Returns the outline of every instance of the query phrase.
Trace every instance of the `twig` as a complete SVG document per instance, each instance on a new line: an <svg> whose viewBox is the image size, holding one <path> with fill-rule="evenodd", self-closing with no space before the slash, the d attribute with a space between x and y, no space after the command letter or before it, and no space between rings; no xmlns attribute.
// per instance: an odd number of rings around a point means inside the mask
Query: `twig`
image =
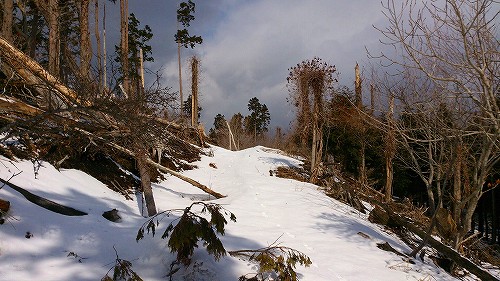
<svg viewBox="0 0 500 281"><path fill-rule="evenodd" d="M1 182L3 183L1 187L0 185L0 189L2 189L5 185L9 183L11 179L18 175L22 173L22 171L18 172L17 174L13 174L8 180Z"/></svg>

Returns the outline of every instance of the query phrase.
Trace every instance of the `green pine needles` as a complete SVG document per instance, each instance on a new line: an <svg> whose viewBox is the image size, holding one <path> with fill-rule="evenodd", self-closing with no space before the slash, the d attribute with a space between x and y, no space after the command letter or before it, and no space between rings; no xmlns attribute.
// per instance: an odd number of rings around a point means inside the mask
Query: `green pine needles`
<svg viewBox="0 0 500 281"><path fill-rule="evenodd" d="M160 238L169 240L167 244L171 252L177 254L176 260L172 262L170 272L167 276L171 278L180 268L173 268L180 263L188 267L191 263L191 258L195 249L201 241L209 254L213 256L216 261L227 254L256 264L258 268L257 272L244 275L239 278L240 281L249 280L269 280L294 281L298 280L298 275L295 270L297 265L309 267L312 263L309 257L300 251L280 245L276 241L267 247L254 250L248 250L226 251L218 235L225 235L225 226L228 222L227 217L232 221L236 222L236 216L216 203L195 202L184 209L174 209L161 212L147 220L138 230L136 241L141 240L146 232L154 237L160 221L175 214L180 213L180 217L175 218L168 225Z"/></svg>
<svg viewBox="0 0 500 281"><path fill-rule="evenodd" d="M307 267L313 263L308 256L297 250L288 247L277 245L276 242L267 247L255 250L246 250L230 251L228 255L235 257L257 264L258 268L258 272L241 276L238 280L240 281L255 280L266 280L289 281L298 281L298 276L295 270L297 263L302 266ZM268 279L272 277L274 279Z"/></svg>
<svg viewBox="0 0 500 281"><path fill-rule="evenodd" d="M219 205L213 203L195 202L183 210L179 209L168 210L157 214L144 223L138 231L136 242L144 237L144 232L150 233L154 236L158 225L161 220L175 213L183 213L180 217L173 220L166 228L161 237L163 239L169 238L167 244L172 253L177 253L176 261L188 266L191 262L191 257L194 251L198 246L198 242L202 241L208 253L218 260L223 256L226 255L226 251L217 235L217 233L223 236L225 232L224 228L227 223L226 216L231 220L236 222L236 218L234 214L228 211ZM200 211L193 211L193 207L197 207Z"/></svg>

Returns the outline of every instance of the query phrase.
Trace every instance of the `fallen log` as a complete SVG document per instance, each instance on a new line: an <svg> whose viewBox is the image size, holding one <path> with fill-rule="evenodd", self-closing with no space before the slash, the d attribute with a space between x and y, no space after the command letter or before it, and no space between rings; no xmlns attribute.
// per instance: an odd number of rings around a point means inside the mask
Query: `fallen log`
<svg viewBox="0 0 500 281"><path fill-rule="evenodd" d="M59 93L58 97L68 105L79 104L83 102L79 98L76 92L67 87L56 78L53 76L34 60L12 45L8 41L1 37L0 38L0 52L3 63L4 62L8 65L29 84L33 86L41 84L40 82L44 82ZM84 105L90 106L90 102L84 102Z"/></svg>
<svg viewBox="0 0 500 281"><path fill-rule="evenodd" d="M462 256L453 249L430 236L426 232L415 225L410 221L393 212L388 205L378 200L360 193L357 194L363 200L380 207L386 211L391 221L396 224L405 228L411 232L417 235L422 239L427 239L428 244L446 257L454 262L459 266L467 270L482 280L500 280L496 277L481 268L468 259Z"/></svg>
<svg viewBox="0 0 500 281"><path fill-rule="evenodd" d="M189 183L194 186L211 195L218 199L227 197L223 195L194 180L179 173L175 171L161 165L155 162L148 157L146 157L146 162L150 165L156 168L165 173L170 174L184 181ZM110 142L99 137L95 136L91 133L79 128L74 128L78 131L92 137L99 139L103 141L108 145L114 148L135 158L136 157L135 153L117 144Z"/></svg>
<svg viewBox="0 0 500 281"><path fill-rule="evenodd" d="M1 182L10 187L16 191L20 193L29 201L41 207L46 209L63 215L70 216L83 216L88 214L84 212L67 206L65 206L60 204L32 193L24 189L1 178L0 177L0 182Z"/></svg>

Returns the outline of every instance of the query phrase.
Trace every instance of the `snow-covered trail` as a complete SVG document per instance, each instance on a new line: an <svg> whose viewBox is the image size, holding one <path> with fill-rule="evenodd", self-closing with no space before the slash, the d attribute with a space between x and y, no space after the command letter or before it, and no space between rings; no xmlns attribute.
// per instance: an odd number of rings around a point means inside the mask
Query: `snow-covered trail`
<svg viewBox="0 0 500 281"><path fill-rule="evenodd" d="M199 164L201 169L185 172L194 178L205 178L210 186L228 197L215 201L221 204L236 215L238 221L227 225L227 235L222 239L228 250L238 250L243 245L247 244L255 249L267 246L275 242L299 250L311 257L313 264L308 268L298 268L298 272L303 275L302 280L421 280L427 276L419 272L428 271L432 268L424 264L413 265L405 262L397 255L382 251L376 247L376 243L387 242L400 251L410 251L407 247L397 239L385 233L380 227L367 222L366 216L324 195L315 185L271 176L269 172L279 166L299 165L300 161L280 154L275 150L259 147L255 147L236 152L214 147L214 157L203 158ZM202 169L215 162L217 168ZM371 238L365 238L357 232L366 234ZM444 275L442 280L453 280ZM433 276L446 274L435 272ZM249 272L249 268L241 273ZM244 242L238 242L243 237Z"/></svg>
<svg viewBox="0 0 500 281"><path fill-rule="evenodd" d="M364 215L326 196L313 185L270 175L268 171L284 165L299 165L299 161L262 146L234 152L213 146L213 157L204 156L196 164L198 168L183 173L228 197L212 201L220 204L237 216L237 223L229 222L226 228L226 235L221 238L226 250L256 249L268 246L275 242L298 250L309 256L313 263L309 268L297 267L299 274L304 281L342 280L455 280L429 262L410 264L397 255L377 249L376 243L389 242L393 247L402 251L408 250L397 238L384 232L382 228L367 222ZM146 220L141 214L141 201L125 201L123 196L110 190L97 180L79 171L71 170L59 171L45 162L35 179L32 163L28 161L13 163L0 157L0 177L7 179L13 174L22 171L12 182L36 194L89 213L82 217L68 217L53 213L28 202L19 194L8 187L0 188L0 197L12 202L11 219L0 227L0 280L100 280L112 266L115 258L115 248L121 258L131 261L134 269L144 280L165 280L171 262L176 258L166 247L166 240L148 235L138 243L134 240L138 229ZM174 280L208 281L215 280L237 280L239 276L256 271L252 264L227 256L216 263L200 244L194 255L192 267L175 273ZM166 176L166 180L154 185L154 196L159 210L184 208L195 201L210 199L202 191L172 176ZM118 209L123 219L121 223L111 223L100 215L111 208ZM169 222L165 220L158 228L160 234ZM27 231L34 235L30 239L24 238ZM366 233L370 238L361 237L358 232ZM217 168L209 167L212 162ZM83 259L76 258L72 253Z"/></svg>

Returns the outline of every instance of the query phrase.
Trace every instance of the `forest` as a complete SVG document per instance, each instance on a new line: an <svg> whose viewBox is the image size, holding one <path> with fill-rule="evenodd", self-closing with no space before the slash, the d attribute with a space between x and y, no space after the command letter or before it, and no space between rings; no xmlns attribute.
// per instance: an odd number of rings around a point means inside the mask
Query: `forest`
<svg viewBox="0 0 500 281"><path fill-rule="evenodd" d="M453 264L448 271L456 274L461 267L486 280L493 277L480 268L483 262L500 266L500 125L500 57L498 37L498 4L491 0L445 0L445 5L431 4L420 5L418 1L383 1L382 6L389 27L375 29L383 38L381 42L395 52L369 53L370 65L353 67L354 87L339 85L336 66L318 57L291 62L286 79L287 102L294 113L294 121L290 128L269 127L273 112L255 96L248 100L248 116L236 111L233 116L216 115L212 126L207 133L199 120L203 105L199 98L200 57L189 58L190 92L183 92L181 50L194 48L204 42L201 37L190 33L190 23L195 20L195 1L181 2L177 10L177 33L170 38L178 46L179 92L172 91L172 85L164 85L160 71L144 73L144 63L154 60L150 41L154 35L153 30L128 10L128 0L113 1L83 0L4 0L0 5L1 20L0 54L0 154L7 159L29 159L36 170L42 160L59 168L79 169L99 179L111 189L126 196L137 186L144 197L150 222L139 233L155 231L153 220L158 214L152 185L168 174L190 184L217 199L226 197L214 188L184 175L183 171L195 168L191 163L200 159L204 148L214 145L235 151L262 145L305 160L300 168L283 168L268 173L318 185L326 194L363 212L369 211L364 204L375 206L369 218L411 240L410 232L420 236L421 240L409 242L412 251L409 256L425 255L423 247L430 245ZM215 204L200 203L211 217L210 226L200 225L215 230L208 234L202 231L194 238L214 243L211 254L220 255L215 233L224 234L224 209ZM99 14L99 5L120 10L120 42L106 42L105 14ZM178 262L188 265L195 246L179 246L172 242L171 249L178 253ZM308 264L308 257L291 249L293 263ZM140 182L130 176L120 176L120 167L137 174ZM281 274L293 276L293 269L275 269ZM165 235L180 233L173 225ZM183 215L196 220L188 207ZM111 54L105 44L116 44ZM477 265L467 263L463 257L473 260Z"/></svg>

